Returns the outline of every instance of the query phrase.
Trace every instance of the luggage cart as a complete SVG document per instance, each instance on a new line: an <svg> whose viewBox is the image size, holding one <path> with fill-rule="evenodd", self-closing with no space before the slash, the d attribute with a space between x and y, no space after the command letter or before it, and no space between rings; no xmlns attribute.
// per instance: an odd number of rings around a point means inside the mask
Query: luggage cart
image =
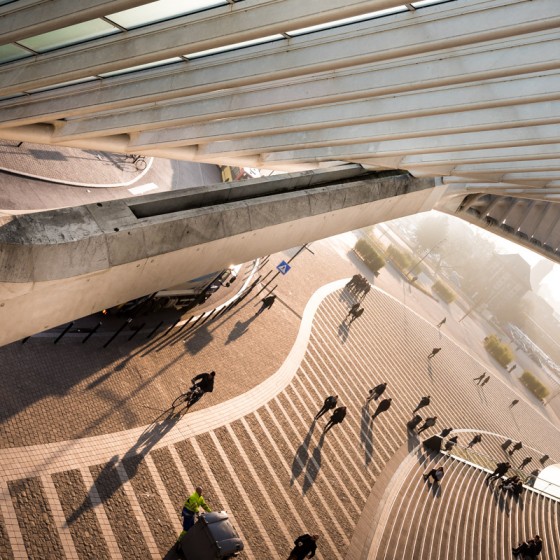
<svg viewBox="0 0 560 560"><path fill-rule="evenodd" d="M242 551L244 547L242 540L232 526L225 511L200 514L198 520L186 534L180 543L179 552L186 560L205 560L228 559L236 557L238 552Z"/></svg>

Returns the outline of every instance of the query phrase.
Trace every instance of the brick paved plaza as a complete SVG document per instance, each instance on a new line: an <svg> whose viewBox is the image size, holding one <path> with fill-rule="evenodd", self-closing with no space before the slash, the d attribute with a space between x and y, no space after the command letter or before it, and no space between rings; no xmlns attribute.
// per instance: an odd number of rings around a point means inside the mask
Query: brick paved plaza
<svg viewBox="0 0 560 560"><path fill-rule="evenodd" d="M180 527L180 510L185 497L200 483L211 509L228 511L246 546L240 558L259 560L287 557L294 538L304 532L320 534L318 559L360 558L372 548L370 559L509 559L510 543L538 529L545 535L544 559L559 559L558 502L530 494L524 506L499 496L482 482L486 471L449 457L427 454L418 444L445 427L452 427L465 448L476 431L484 434L475 451L498 461L510 456L500 447L505 438L524 441L524 449L511 458L516 467L527 454L535 458L525 469L526 474L543 466L537 461L545 453L560 463L560 437L555 419L511 383L482 350L483 327L469 319L459 324L460 311L440 304L403 284L385 268L364 301L365 314L349 327L343 322L354 297L344 286L357 267L339 238L315 243L295 259L290 274L276 278L278 302L256 318L257 290L228 312L192 331L147 339L121 336L107 349L101 348L109 334L100 335L83 346L81 337L68 336L55 346L52 337L42 336L1 348L0 503L0 558L71 559L108 558L176 558L172 548ZM195 373L217 370L216 388L182 417L167 410ZM336 394L349 411L345 421L322 436L328 415L313 423L313 417L328 394ZM420 414L439 417L437 425L416 438L405 427L421 396L430 394L432 403ZM376 404L363 405L369 389L381 381L389 382L385 397L393 398L391 409L372 419ZM421 473L437 461L449 467L439 494L421 483ZM272 256L260 274L270 271L292 252ZM486 369L492 381L482 389L471 380ZM426 358L434 346L443 350L430 361ZM446 314L447 325L440 330L434 326ZM522 400L514 410L507 407L514 397ZM426 519L439 524L436 532Z"/></svg>

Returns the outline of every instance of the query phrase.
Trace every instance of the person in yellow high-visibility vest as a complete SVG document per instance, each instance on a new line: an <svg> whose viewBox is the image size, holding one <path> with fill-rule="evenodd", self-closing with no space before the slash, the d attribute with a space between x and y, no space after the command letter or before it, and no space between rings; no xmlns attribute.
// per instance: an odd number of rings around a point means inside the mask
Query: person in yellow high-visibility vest
<svg viewBox="0 0 560 560"><path fill-rule="evenodd" d="M201 506L205 511L210 512L211 510L206 503L202 495L202 487L198 486L195 490L184 503L181 515L183 518L183 529L177 540L177 545L180 543L186 533L195 523L195 516Z"/></svg>

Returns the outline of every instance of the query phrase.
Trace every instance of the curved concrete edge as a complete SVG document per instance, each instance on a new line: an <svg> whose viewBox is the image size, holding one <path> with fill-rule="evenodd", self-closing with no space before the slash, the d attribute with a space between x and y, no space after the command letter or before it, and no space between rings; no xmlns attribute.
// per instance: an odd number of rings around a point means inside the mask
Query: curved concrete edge
<svg viewBox="0 0 560 560"><path fill-rule="evenodd" d="M376 481L364 507L353 534L349 549L346 555L346 560L375 560L381 540L388 522L392 506L400 491L403 482L418 459L417 455L421 447L419 444L410 451L408 443L400 447L391 458Z"/></svg>
<svg viewBox="0 0 560 560"><path fill-rule="evenodd" d="M348 278L327 284L315 292L308 302L303 313L301 324L295 343L280 368L265 381L247 392L223 403L198 411L186 414L164 435L158 439L157 430L152 437L150 429L164 424L154 424L129 430L74 440L16 448L8 448L0 450L0 479L5 481L26 477L30 477L98 464L123 457L134 448L134 454L139 454L175 443L218 428L239 419L256 410L282 391L293 379L307 349L315 314L321 303L327 296L341 288L347 283Z"/></svg>
<svg viewBox="0 0 560 560"><path fill-rule="evenodd" d="M118 183L101 184L87 183L80 183L72 181L58 179L15 170L3 167L0 167L0 172L3 172L11 174L51 183L84 188L111 188L126 187L132 185L145 176L152 166L154 158L150 157L145 169L134 178L129 181ZM28 212L21 212L24 213L30 213L40 211L40 209Z"/></svg>

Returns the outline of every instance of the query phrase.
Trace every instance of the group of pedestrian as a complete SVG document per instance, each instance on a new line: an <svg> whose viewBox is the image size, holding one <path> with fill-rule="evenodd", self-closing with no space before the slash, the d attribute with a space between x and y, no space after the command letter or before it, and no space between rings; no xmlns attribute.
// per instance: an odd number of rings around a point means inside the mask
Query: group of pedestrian
<svg viewBox="0 0 560 560"><path fill-rule="evenodd" d="M483 372L479 377L473 378L473 381L476 381L478 385L482 387L486 385L489 381L491 376L486 373L488 372Z"/></svg>
<svg viewBox="0 0 560 560"><path fill-rule="evenodd" d="M539 535L535 535L531 540L524 542L520 543L517 547L512 547L512 553L516 556L521 556L522 558L526 558L535 559L542 551L543 545L543 541Z"/></svg>
<svg viewBox="0 0 560 560"><path fill-rule="evenodd" d="M523 483L518 475L513 475L502 481L499 487L500 490L509 491L516 497L522 494L523 488Z"/></svg>
<svg viewBox="0 0 560 560"><path fill-rule="evenodd" d="M346 416L347 410L345 406L337 407L336 406L338 403L338 395L332 395L325 398L322 408L317 412L314 419L315 421L325 414L329 411L334 409L333 413L331 417L323 429L323 433L328 432L333 426L342 422Z"/></svg>
<svg viewBox="0 0 560 560"><path fill-rule="evenodd" d="M410 431L414 431L416 428L418 434L436 425L438 416L428 417L424 420L417 412L423 408L429 406L431 403L431 398L430 394L422 397L415 408L412 412L412 416L411 420L407 424L407 426Z"/></svg>
<svg viewBox="0 0 560 560"><path fill-rule="evenodd" d="M354 293L357 295L362 295L362 299L370 292L371 286L368 280L363 276L359 274L355 274L346 285L349 291Z"/></svg>
<svg viewBox="0 0 560 560"><path fill-rule="evenodd" d="M344 320L344 323L350 316L350 320L348 324L349 325L351 325L353 321L361 317L364 312L364 308L359 304L361 303L356 303L351 306L351 307L349 311Z"/></svg>

